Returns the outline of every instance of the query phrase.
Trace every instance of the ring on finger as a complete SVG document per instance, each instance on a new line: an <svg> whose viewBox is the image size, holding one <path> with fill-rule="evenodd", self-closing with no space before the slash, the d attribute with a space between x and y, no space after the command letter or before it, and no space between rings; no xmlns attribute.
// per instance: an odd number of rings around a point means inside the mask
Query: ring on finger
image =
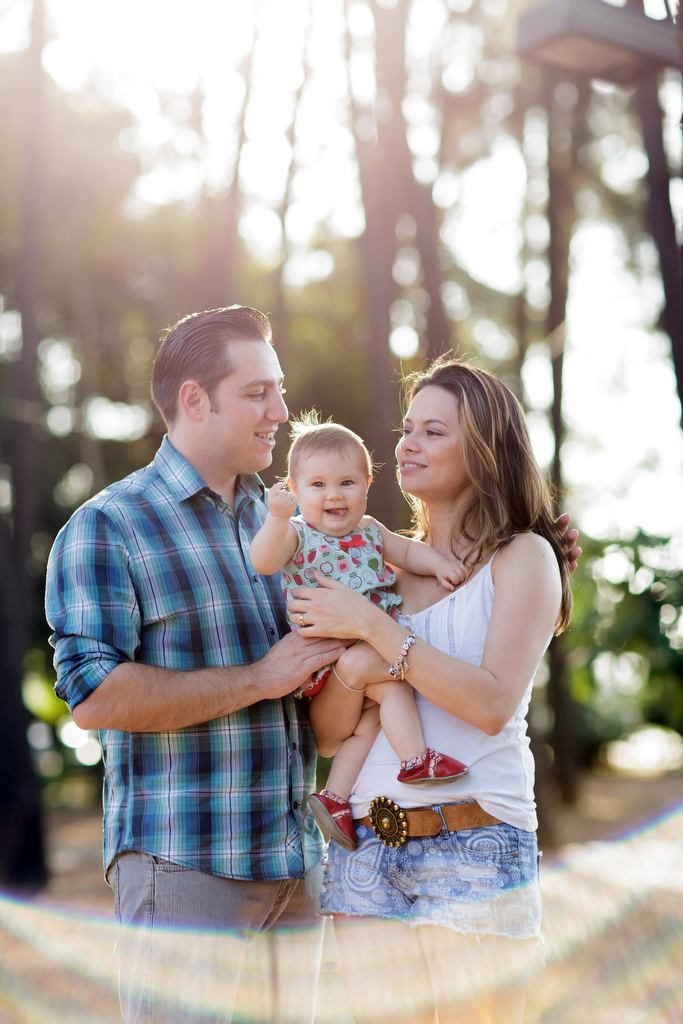
<svg viewBox="0 0 683 1024"><path fill-rule="evenodd" d="M305 626L305 618L304 614L300 614L299 617L299 624L301 627Z"/></svg>

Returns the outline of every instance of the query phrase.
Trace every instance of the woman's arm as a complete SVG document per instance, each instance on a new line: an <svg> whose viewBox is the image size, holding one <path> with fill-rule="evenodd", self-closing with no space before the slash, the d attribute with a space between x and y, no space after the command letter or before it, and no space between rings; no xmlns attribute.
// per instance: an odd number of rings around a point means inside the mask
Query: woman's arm
<svg viewBox="0 0 683 1024"><path fill-rule="evenodd" d="M419 639L408 653L406 678L415 689L441 708L489 734L498 733L514 712L541 659L553 630L560 604L561 588L557 563L550 544L535 534L522 534L497 553L492 567L496 591L491 620L480 666L475 666L437 650ZM320 587L306 590L299 588L292 593L289 606L293 614L303 613L311 625L305 628L304 635L317 636L355 637L366 640L389 665L396 661L407 633L405 628L347 588L322 580Z"/></svg>
<svg viewBox="0 0 683 1024"><path fill-rule="evenodd" d="M268 492L268 514L262 526L252 540L249 552L253 567L256 572L269 575L280 570L295 555L299 542L297 531L288 520L295 511L297 502L296 497L278 480Z"/></svg>

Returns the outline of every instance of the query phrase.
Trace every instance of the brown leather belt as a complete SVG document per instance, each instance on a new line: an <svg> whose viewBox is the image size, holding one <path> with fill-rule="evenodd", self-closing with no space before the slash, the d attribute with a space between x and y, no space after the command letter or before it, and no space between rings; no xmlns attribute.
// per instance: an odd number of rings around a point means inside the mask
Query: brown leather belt
<svg viewBox="0 0 683 1024"><path fill-rule="evenodd" d="M436 835L442 830L444 820L449 831L478 828L502 823L501 821L487 812L476 802L461 804L448 804L440 805L440 813L429 807L406 809L401 808L387 797L379 797L372 802L370 815L357 820L356 823L372 828L379 839L387 845L401 845L409 837L423 837Z"/></svg>

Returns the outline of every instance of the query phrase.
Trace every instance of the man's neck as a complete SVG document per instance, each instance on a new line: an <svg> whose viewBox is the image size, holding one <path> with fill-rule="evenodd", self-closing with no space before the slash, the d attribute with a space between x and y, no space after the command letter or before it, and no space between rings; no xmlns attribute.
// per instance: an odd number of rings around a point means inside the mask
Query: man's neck
<svg viewBox="0 0 683 1024"><path fill-rule="evenodd" d="M174 447L193 467L211 490L218 494L231 508L234 504L237 475L226 475L217 462L196 449L182 433L169 430L168 435L169 440Z"/></svg>

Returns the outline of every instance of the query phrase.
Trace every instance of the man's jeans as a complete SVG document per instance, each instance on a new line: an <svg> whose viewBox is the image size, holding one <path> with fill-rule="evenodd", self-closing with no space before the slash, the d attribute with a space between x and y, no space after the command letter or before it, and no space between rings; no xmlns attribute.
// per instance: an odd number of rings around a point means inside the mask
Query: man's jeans
<svg viewBox="0 0 683 1024"><path fill-rule="evenodd" d="M126 1024L174 1024L242 1022L252 1024L306 1024L313 1020L323 937L323 921L318 915L320 867L304 878L269 882L230 880L179 867L147 854L134 852L120 855L108 871L108 881L113 888L117 920L125 928L117 946L122 1014Z"/></svg>

